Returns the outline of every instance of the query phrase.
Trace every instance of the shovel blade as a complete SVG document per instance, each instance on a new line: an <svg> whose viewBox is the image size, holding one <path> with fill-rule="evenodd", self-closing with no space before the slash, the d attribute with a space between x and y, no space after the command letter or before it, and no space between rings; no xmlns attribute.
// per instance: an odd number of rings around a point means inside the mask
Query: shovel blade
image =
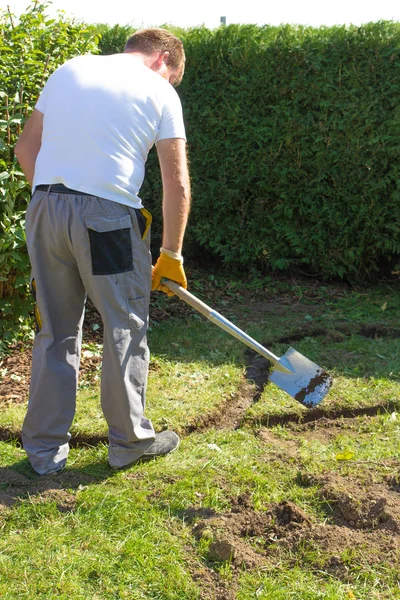
<svg viewBox="0 0 400 600"><path fill-rule="evenodd" d="M312 408L319 404L324 398L328 392L332 384L332 377L320 367L292 348L288 348L290 349L282 356L280 360L284 366L289 366L293 373L289 374L274 370L269 377L270 381L274 383L280 388L285 391L307 408Z"/></svg>

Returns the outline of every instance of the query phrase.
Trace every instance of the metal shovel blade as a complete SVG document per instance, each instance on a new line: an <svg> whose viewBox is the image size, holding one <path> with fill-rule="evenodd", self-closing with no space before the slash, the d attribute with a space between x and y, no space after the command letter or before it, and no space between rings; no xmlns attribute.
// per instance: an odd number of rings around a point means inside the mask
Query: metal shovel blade
<svg viewBox="0 0 400 600"><path fill-rule="evenodd" d="M332 377L320 367L301 354L293 348L290 348L280 359L285 365L289 367L292 373L284 373L277 370L273 370L268 379L295 399L308 408L312 408L319 404L324 398L328 392L332 384Z"/></svg>

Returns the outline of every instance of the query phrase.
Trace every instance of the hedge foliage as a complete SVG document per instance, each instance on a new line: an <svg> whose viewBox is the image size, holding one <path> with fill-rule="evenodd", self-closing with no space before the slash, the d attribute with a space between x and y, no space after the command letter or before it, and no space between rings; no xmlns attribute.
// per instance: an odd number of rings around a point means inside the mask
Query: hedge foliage
<svg viewBox="0 0 400 600"><path fill-rule="evenodd" d="M51 19L46 16L46 5L34 2L18 20L9 10L0 12L0 226L0 312L5 316L12 317L15 322L23 323L27 307L24 301L27 293L30 268L26 249L24 228L26 208L30 197L30 189L14 156L14 147L25 121L29 116L35 104L41 89L48 76L61 64L70 57L90 51L97 51L97 38L94 31L89 30L87 26L69 21L61 15L55 19ZM0 326L0 339L5 337Z"/></svg>
<svg viewBox="0 0 400 600"><path fill-rule="evenodd" d="M184 41L187 57L186 74L178 91L183 103L187 131L193 190L193 206L185 243L185 255L196 258L204 254L221 259L228 266L310 273L322 278L339 277L361 282L383 274L389 266L393 271L400 260L400 105L400 23L380 22L358 27L314 27L233 25L212 30L201 28L185 30L173 29ZM13 156L14 144L47 76L68 57L86 52L108 53L121 51L132 29L128 26L86 25L60 18L47 19L45 5L34 3L18 22L7 12L0 13L0 65L2 74L0 92L0 276L0 294L7 295L10 289L25 289L29 268L24 246L23 219L29 192ZM147 176L140 195L154 216L153 246L156 251L161 238L161 182L156 153L152 152L147 163Z"/></svg>
<svg viewBox="0 0 400 600"><path fill-rule="evenodd" d="M179 91L184 105L193 181L193 206L186 246L194 255L204 251L221 257L227 265L258 266L311 273L321 277L341 277L362 282L380 274L400 260L400 23L381 22L360 27L334 27L330 28L230 26L211 31L204 29L191 30L183 34L187 55L187 70ZM157 170L152 163L142 197L156 211L160 201Z"/></svg>

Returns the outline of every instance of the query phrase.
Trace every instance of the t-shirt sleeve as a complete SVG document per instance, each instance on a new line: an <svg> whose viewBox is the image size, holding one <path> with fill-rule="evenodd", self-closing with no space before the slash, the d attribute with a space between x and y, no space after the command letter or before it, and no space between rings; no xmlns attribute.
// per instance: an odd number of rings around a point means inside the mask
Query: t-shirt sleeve
<svg viewBox="0 0 400 600"><path fill-rule="evenodd" d="M45 101L46 93L46 86L42 91L36 103L35 108L37 110L44 114L45 113L45 109L46 99Z"/></svg>
<svg viewBox="0 0 400 600"><path fill-rule="evenodd" d="M169 93L163 108L161 120L156 140L156 142L164 139L173 138L180 138L186 140L186 135L181 102L179 97L175 90L171 87L171 93Z"/></svg>
<svg viewBox="0 0 400 600"><path fill-rule="evenodd" d="M42 113L45 114L46 110L47 96L48 98L49 91L52 86L53 80L55 79L58 69L52 73L48 79L44 87L41 92L39 97L36 103L35 108L36 109Z"/></svg>
<svg viewBox="0 0 400 600"><path fill-rule="evenodd" d="M60 77L62 77L62 73L69 63L77 59L71 59L65 63L57 68L53 73L51 73L44 86L36 103L35 108L45 115L47 102L52 89L54 89L54 85L56 87Z"/></svg>

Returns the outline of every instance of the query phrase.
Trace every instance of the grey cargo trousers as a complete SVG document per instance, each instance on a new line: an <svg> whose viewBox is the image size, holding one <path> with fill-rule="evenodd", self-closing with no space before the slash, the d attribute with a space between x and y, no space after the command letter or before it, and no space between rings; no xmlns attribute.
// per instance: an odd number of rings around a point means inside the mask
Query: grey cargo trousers
<svg viewBox="0 0 400 600"><path fill-rule="evenodd" d="M31 262L33 288L36 294L38 329L33 348L32 368L28 407L22 430L23 445L33 468L39 475L61 470L66 463L70 437L69 431L75 412L85 301L88 294L102 317L104 332L101 383L101 406L108 425L109 444L108 457L110 465L115 468L122 467L141 457L155 440L153 425L144 416L149 357L146 338L151 284L151 261L149 235L143 239L143 217L139 211L118 203L88 195L53 192L50 187L43 191L36 190L28 207L26 217L27 246Z"/></svg>

